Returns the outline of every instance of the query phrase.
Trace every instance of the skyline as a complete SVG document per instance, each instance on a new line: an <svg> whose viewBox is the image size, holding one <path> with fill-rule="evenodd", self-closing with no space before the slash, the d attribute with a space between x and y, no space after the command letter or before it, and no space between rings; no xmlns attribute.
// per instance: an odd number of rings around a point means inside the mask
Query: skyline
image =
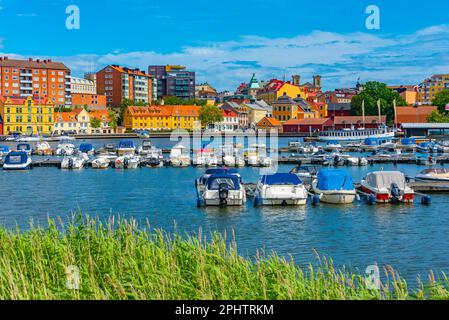
<svg viewBox="0 0 449 320"><path fill-rule="evenodd" d="M326 1L305 6L293 1L281 0L270 1L248 0L241 4L233 0L225 4L196 0L187 5L179 1L134 1L128 5L123 1L113 0L105 3L45 0L38 3L25 0L0 0L0 55L12 58L49 58L63 62L71 69L74 76L80 76L85 72L99 70L108 64L118 64L147 70L149 64L181 64L197 72L197 83L208 82L219 90L234 90L242 82L248 82L254 71L259 80L277 78L289 80L292 74L301 74L302 82L311 81L313 73L323 75L323 87L327 90L354 85L358 78L363 82L374 80L395 84L417 84L433 73L443 73L449 71L449 25L444 23L448 20L449 3L441 1L423 4L416 1L398 1L391 3L384 1L363 1L347 0L337 4ZM65 25L65 8L73 3L80 8L81 30L66 30ZM380 7L381 30L368 30L365 26L366 8L370 3ZM115 23L115 18L125 23Z"/></svg>

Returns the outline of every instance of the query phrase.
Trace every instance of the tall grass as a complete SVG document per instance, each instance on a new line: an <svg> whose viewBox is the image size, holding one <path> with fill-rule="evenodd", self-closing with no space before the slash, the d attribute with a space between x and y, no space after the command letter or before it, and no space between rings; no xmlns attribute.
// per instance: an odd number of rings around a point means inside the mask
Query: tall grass
<svg viewBox="0 0 449 320"><path fill-rule="evenodd" d="M150 231L146 226L138 227L134 220L114 220L104 223L88 218L81 218L77 221L66 223L50 220L47 227L32 226L26 231L0 228L0 299L292 299L432 299L449 298L448 283L446 278L436 280L432 277L413 292L409 292L406 283L389 272L393 278L389 285L382 286L381 290L371 290L365 285L364 276L334 269L331 262L323 260L319 268L308 267L303 269L288 260L274 254L247 259L238 254L235 244L228 244L222 236L215 234L207 241L201 236L187 236L169 235L159 230ZM67 288L67 267L72 265L78 267L80 272L80 284L79 291Z"/></svg>

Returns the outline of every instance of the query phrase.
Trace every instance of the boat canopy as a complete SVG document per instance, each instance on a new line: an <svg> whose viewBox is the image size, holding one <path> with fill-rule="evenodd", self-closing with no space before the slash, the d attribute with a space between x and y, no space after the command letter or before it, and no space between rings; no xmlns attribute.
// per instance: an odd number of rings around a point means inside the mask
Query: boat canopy
<svg viewBox="0 0 449 320"><path fill-rule="evenodd" d="M330 140L332 141L328 141L327 144L328 145L335 145L339 144L339 141L335 140Z"/></svg>
<svg viewBox="0 0 449 320"><path fill-rule="evenodd" d="M16 151L14 152L10 152L5 158L5 162L3 163L11 165L22 164L26 163L28 159L28 156L26 152L20 151Z"/></svg>
<svg viewBox="0 0 449 320"><path fill-rule="evenodd" d="M416 144L416 139L412 138L402 138L401 140L401 144L404 145L409 145Z"/></svg>
<svg viewBox="0 0 449 320"><path fill-rule="evenodd" d="M367 138L364 140L364 144L370 146L376 146L380 144L379 139L380 138L371 137L369 138Z"/></svg>
<svg viewBox="0 0 449 320"><path fill-rule="evenodd" d="M263 184L268 185L298 185L302 184L302 182L296 174L290 173L275 173L277 174L270 175L266 175L262 176L261 181Z"/></svg>
<svg viewBox="0 0 449 320"><path fill-rule="evenodd" d="M354 190L354 184L353 179L342 170L322 170L318 172L317 178L318 182L316 187L321 190Z"/></svg>
<svg viewBox="0 0 449 320"><path fill-rule="evenodd" d="M18 144L17 146L17 150L22 151L27 151L31 150L31 148L30 144L22 143L23 144Z"/></svg>
<svg viewBox="0 0 449 320"><path fill-rule="evenodd" d="M118 148L121 149L130 149L135 148L134 143L132 140L121 140L119 143Z"/></svg>
<svg viewBox="0 0 449 320"><path fill-rule="evenodd" d="M205 175L214 175L235 174L233 175L238 174L238 171L236 169L222 168L214 168L210 169L207 169L205 173Z"/></svg>
<svg viewBox="0 0 449 320"><path fill-rule="evenodd" d="M0 152L5 153L6 153L10 152L10 147L8 146L0 146Z"/></svg>
<svg viewBox="0 0 449 320"><path fill-rule="evenodd" d="M443 168L428 168L430 169L426 169L420 172L420 174L438 174L440 175L445 174L449 174L449 169Z"/></svg>
<svg viewBox="0 0 449 320"><path fill-rule="evenodd" d="M377 172L372 172L367 175L365 181L371 186L378 189L383 188L390 188L393 183L397 184L399 188L404 189L406 186L406 181L405 176L402 172L396 171L375 171Z"/></svg>
<svg viewBox="0 0 449 320"><path fill-rule="evenodd" d="M307 173L316 174L317 172L318 171L316 166L296 166L289 172L294 174L299 173Z"/></svg>
<svg viewBox="0 0 449 320"><path fill-rule="evenodd" d="M240 189L240 185L239 178L234 175L225 174L221 174L219 175L212 175L207 181L207 189L210 190L219 190L220 183L221 184L225 184L228 186L229 190L238 190Z"/></svg>
<svg viewBox="0 0 449 320"><path fill-rule="evenodd" d="M93 148L92 144L86 143L82 143L79 148L80 153L81 152L85 152L83 153L89 152L93 150Z"/></svg>

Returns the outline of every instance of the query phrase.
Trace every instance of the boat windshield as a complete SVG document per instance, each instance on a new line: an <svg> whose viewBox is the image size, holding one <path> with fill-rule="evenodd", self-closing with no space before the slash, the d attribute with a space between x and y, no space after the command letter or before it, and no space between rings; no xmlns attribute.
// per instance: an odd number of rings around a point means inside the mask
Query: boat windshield
<svg viewBox="0 0 449 320"><path fill-rule="evenodd" d="M220 185L225 184L226 184L229 190L238 190L239 188L239 182L237 177L223 176L216 177L212 176L212 177L208 179L208 189L211 190L219 190Z"/></svg>

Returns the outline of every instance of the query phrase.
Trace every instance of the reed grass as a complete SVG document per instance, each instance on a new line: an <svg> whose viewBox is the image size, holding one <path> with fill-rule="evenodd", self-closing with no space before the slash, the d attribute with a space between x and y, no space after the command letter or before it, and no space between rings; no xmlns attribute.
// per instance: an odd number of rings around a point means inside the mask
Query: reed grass
<svg viewBox="0 0 449 320"><path fill-rule="evenodd" d="M0 299L232 299L258 300L264 299L449 299L448 281L445 276L436 280L433 275L415 291L409 291L406 283L391 270L386 270L392 280L379 290L368 289L362 275L334 269L332 261L322 259L319 267L308 266L303 269L291 260L280 257L276 254L264 255L258 254L253 260L238 255L236 244L227 242L223 235L213 234L206 240L200 233L195 236L170 235L160 230L152 230L147 226L138 226L134 220L111 219L103 223L87 216L68 223L52 220L44 227L32 225L26 230L0 228ZM67 266L76 266L81 274L79 290L67 288Z"/></svg>

